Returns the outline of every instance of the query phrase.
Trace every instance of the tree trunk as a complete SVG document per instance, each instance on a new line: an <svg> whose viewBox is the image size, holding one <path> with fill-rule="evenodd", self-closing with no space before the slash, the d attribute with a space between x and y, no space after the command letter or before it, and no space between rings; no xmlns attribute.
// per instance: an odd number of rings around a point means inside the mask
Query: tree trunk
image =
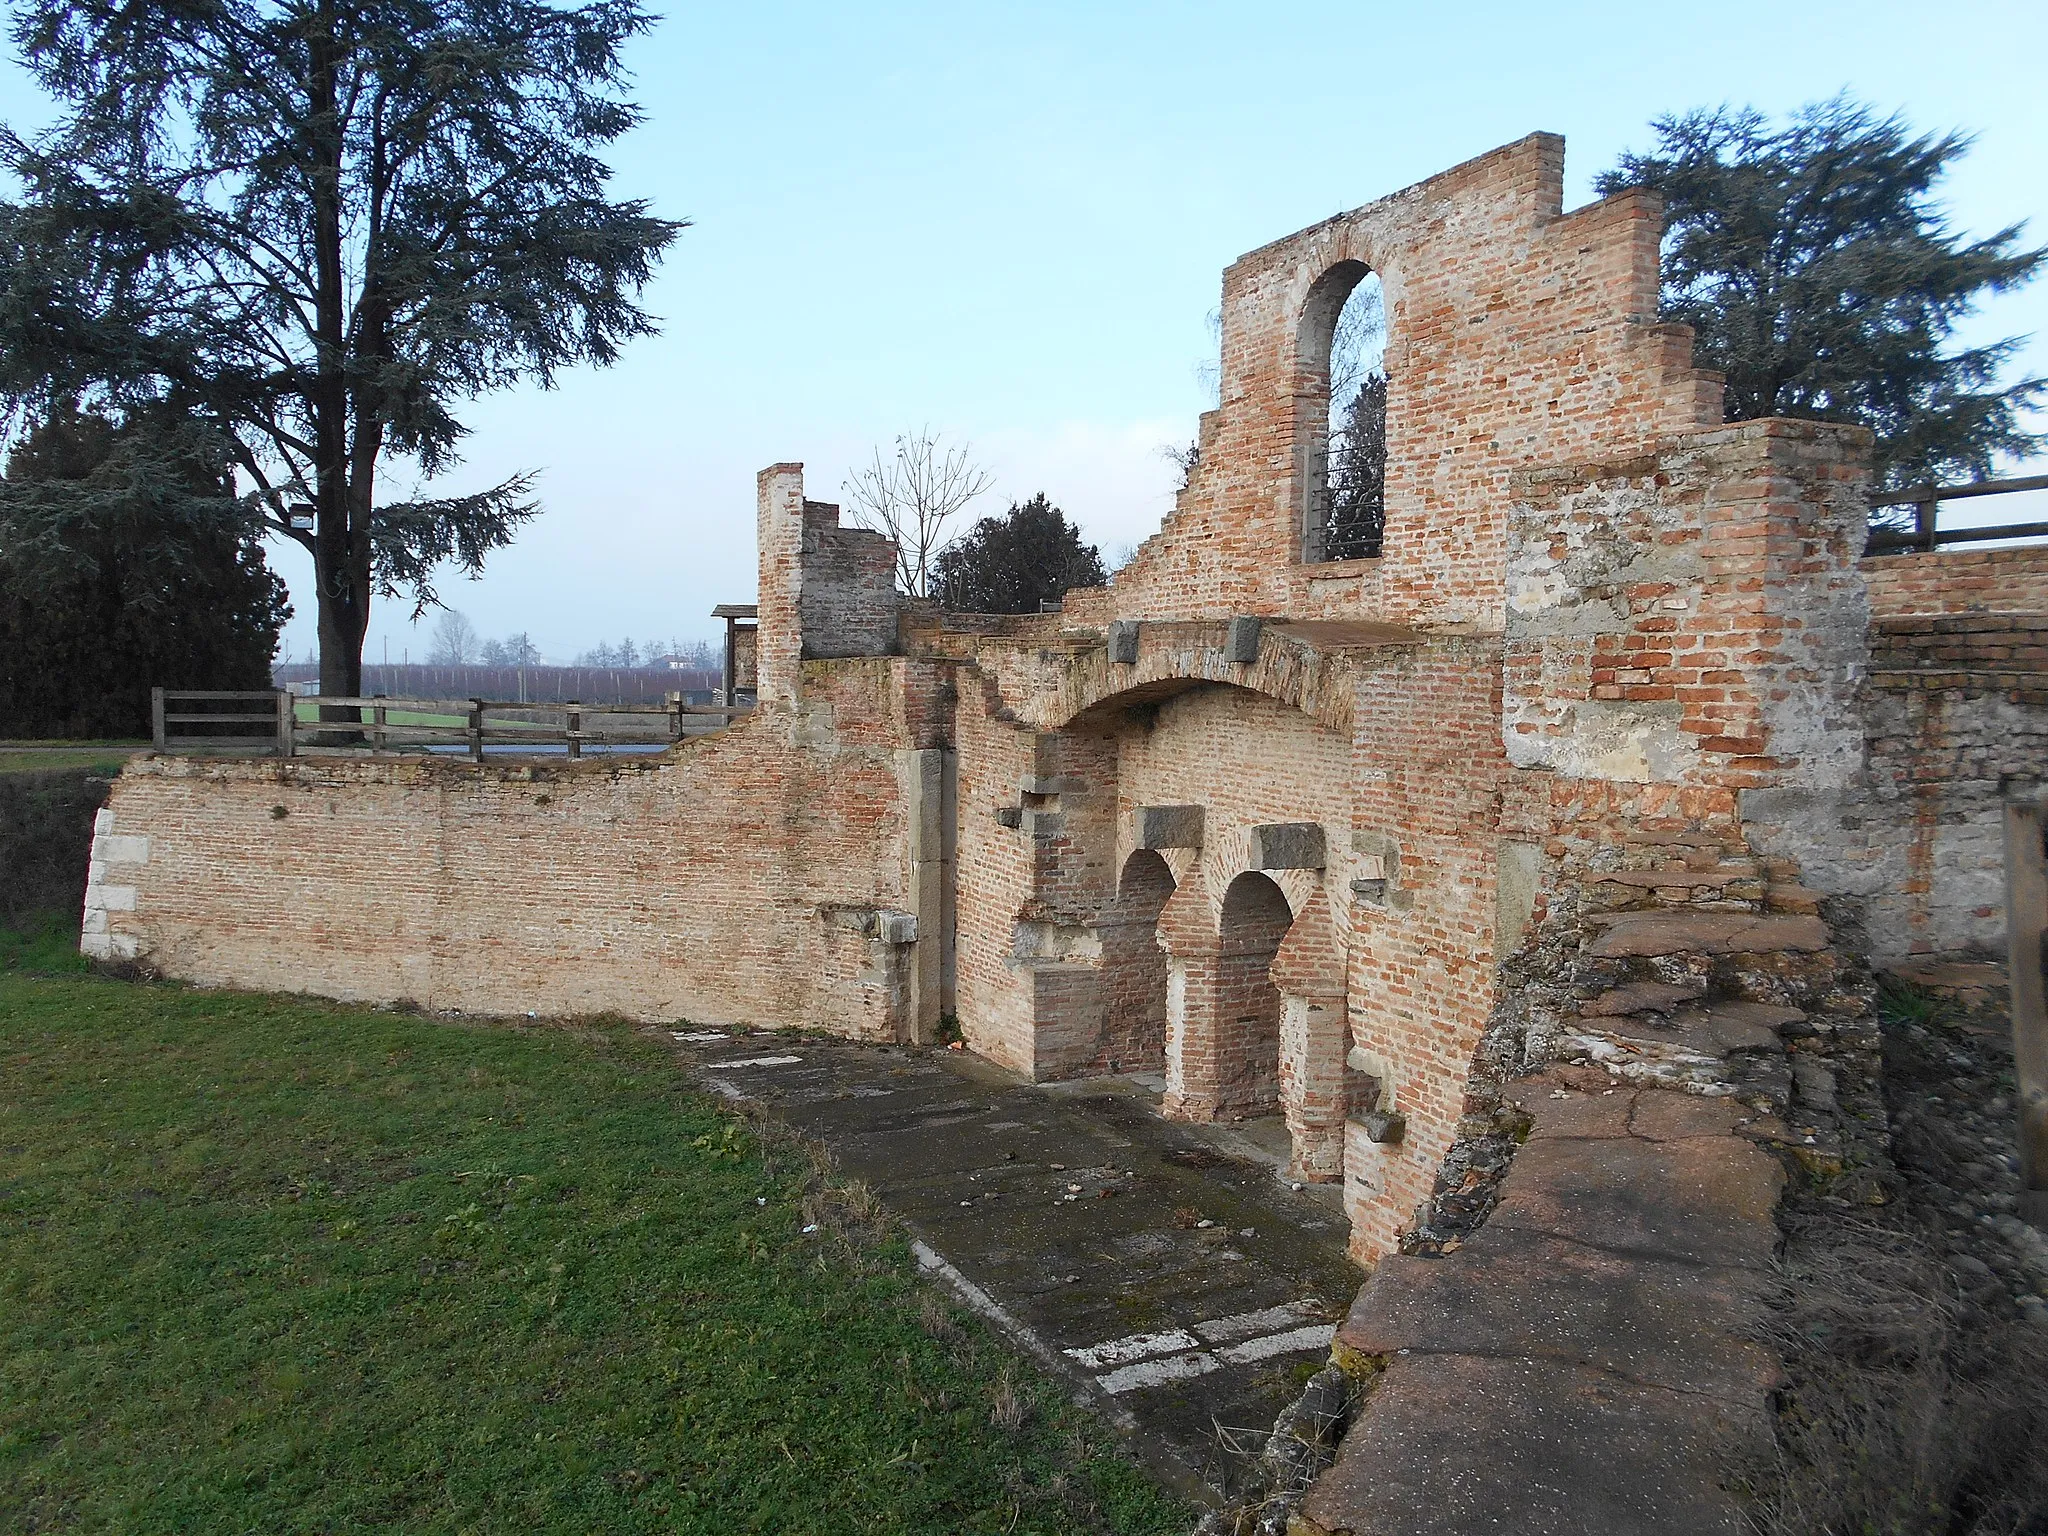
<svg viewBox="0 0 2048 1536"><path fill-rule="evenodd" d="M349 483L347 351L341 189L343 142L337 88L340 49L334 0L320 0L316 26L309 41L309 116L317 361L310 397L314 444L315 554L322 695L352 697L361 693L361 650L367 626L368 582L357 578L368 530L355 528ZM321 721L355 724L361 719L356 708L321 708ZM342 744L357 739L354 733L324 733L326 744Z"/></svg>

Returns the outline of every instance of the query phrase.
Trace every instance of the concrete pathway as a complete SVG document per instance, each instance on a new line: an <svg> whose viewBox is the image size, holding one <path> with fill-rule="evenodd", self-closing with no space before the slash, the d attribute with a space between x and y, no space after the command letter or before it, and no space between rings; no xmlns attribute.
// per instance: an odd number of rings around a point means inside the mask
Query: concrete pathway
<svg viewBox="0 0 2048 1536"><path fill-rule="evenodd" d="M1345 1227L1335 1186L1292 1187L1284 1179L1286 1135L1277 1118L1212 1128L1167 1123L1156 1116L1160 1080L1124 1077L1036 1087L962 1052L854 1045L786 1036L674 1031L714 1091L759 1103L829 1147L846 1173L870 1183L915 1237L919 1262L1133 1433L1133 1448L1183 1488L1226 1489L1241 1463L1226 1447L1234 1438L1256 1447L1307 1374L1326 1362L1332 1335L1362 1276L1344 1257Z"/></svg>

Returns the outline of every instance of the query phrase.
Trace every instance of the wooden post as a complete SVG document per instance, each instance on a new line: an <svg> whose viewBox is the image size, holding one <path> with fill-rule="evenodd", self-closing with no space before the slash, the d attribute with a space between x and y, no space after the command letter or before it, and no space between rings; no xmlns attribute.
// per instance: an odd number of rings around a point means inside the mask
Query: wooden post
<svg viewBox="0 0 2048 1536"><path fill-rule="evenodd" d="M671 741L679 741L682 735L684 718L683 697L681 691L672 691L667 694L667 702L669 706L669 726Z"/></svg>
<svg viewBox="0 0 2048 1536"><path fill-rule="evenodd" d="M381 754L387 750L388 742L387 728L388 722L388 708L381 702L373 707L373 752ZM380 694L375 696L380 700L387 696Z"/></svg>
<svg viewBox="0 0 2048 1536"><path fill-rule="evenodd" d="M165 712L165 689L156 686L152 691L152 736L154 748L159 753L167 751Z"/></svg>
<svg viewBox="0 0 2048 1536"><path fill-rule="evenodd" d="M472 698L468 721L471 755L474 762L481 764L484 760L483 741L483 701L479 698Z"/></svg>
<svg viewBox="0 0 2048 1536"><path fill-rule="evenodd" d="M582 716L580 701L571 699L567 704L566 725L566 735L567 755L571 758L580 758Z"/></svg>
<svg viewBox="0 0 2048 1536"><path fill-rule="evenodd" d="M727 615L725 622L724 652L721 697L720 702L728 708L736 703L735 675L736 665L736 618Z"/></svg>
<svg viewBox="0 0 2048 1536"><path fill-rule="evenodd" d="M2008 801L2005 812L2008 963L2015 1062L2019 1104L2018 1139L2022 1186L2020 1216L2048 1231L2048 984L2043 983L2048 961L2048 852L2044 852L2043 808L2037 801Z"/></svg>
<svg viewBox="0 0 2048 1536"><path fill-rule="evenodd" d="M1933 552L1937 547L1937 528L1938 502L1931 498L1914 504L1915 536L1917 547L1924 551Z"/></svg>
<svg viewBox="0 0 2048 1536"><path fill-rule="evenodd" d="M278 689L275 695L277 753L280 757L289 758L295 755L295 698L288 689Z"/></svg>

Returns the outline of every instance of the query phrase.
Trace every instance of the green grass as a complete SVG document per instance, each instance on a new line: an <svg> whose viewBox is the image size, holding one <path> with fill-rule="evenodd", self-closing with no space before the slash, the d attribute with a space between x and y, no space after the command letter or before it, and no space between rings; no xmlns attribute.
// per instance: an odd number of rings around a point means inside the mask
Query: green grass
<svg viewBox="0 0 2048 1536"><path fill-rule="evenodd" d="M861 1194L824 1183L807 1151L784 1134L740 1121L689 1088L664 1046L624 1026L469 1027L406 1014L33 972L76 965L47 934L0 955L0 1530L149 1532L448 1531L907 1533L1185 1530L1188 1512L1145 1480L1058 1391L925 1288Z"/></svg>
<svg viewBox="0 0 2048 1536"><path fill-rule="evenodd" d="M53 772L65 770L84 770L102 773L110 777L120 773L128 754L92 748L59 751L49 750L23 751L0 746L0 774Z"/></svg>
<svg viewBox="0 0 2048 1536"><path fill-rule="evenodd" d="M91 965L79 952L79 919L59 914L30 914L15 920L12 924L0 923L0 979L16 973L46 976L58 976L90 973ZM4 1025L0 1025L0 1039L8 1038Z"/></svg>

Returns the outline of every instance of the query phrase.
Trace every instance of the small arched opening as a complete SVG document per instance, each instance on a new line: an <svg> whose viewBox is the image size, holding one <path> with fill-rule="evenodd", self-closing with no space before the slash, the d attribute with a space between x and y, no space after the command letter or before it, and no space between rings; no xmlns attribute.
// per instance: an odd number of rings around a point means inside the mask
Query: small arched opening
<svg viewBox="0 0 2048 1536"><path fill-rule="evenodd" d="M1132 853L1124 865L1114 903L1100 926L1106 999L1102 1066L1111 1072L1158 1071L1164 1067L1167 1018L1168 957L1157 941L1159 915L1176 886L1170 867L1159 853L1142 848Z"/></svg>
<svg viewBox="0 0 2048 1536"><path fill-rule="evenodd" d="M1383 286L1379 276L1361 262L1345 261L1335 265L1315 283L1303 312L1298 335L1297 427L1303 559L1314 562L1377 557L1384 543L1388 388L1385 358L1387 333Z"/></svg>
<svg viewBox="0 0 2048 1536"><path fill-rule="evenodd" d="M1279 1061L1282 1000L1269 971L1293 919L1287 899L1277 884L1264 873L1248 872L1237 877L1225 891L1219 934L1216 1061L1218 1109L1240 1117L1273 1109L1279 1098Z"/></svg>

